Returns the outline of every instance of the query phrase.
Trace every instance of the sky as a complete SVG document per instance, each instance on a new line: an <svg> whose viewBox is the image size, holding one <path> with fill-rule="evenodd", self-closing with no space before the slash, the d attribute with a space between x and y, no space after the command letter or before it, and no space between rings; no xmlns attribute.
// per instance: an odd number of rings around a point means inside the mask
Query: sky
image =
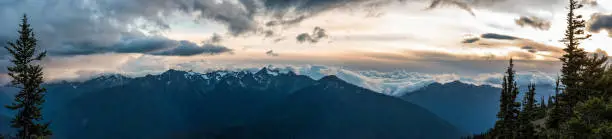
<svg viewBox="0 0 612 139"><path fill-rule="evenodd" d="M40 63L45 67L45 78L49 81L71 79L85 79L105 73L117 73L134 76L159 73L169 69L189 70L204 72L217 69L232 70L259 68L267 66L331 74L351 73L352 77L376 84L419 84L414 80L443 80L466 79L482 81L499 78L507 65L507 59L516 59L517 72L526 76L524 80L543 80L550 83L559 71L560 66L559 59L564 46L560 41L564 32L567 0L44 0L0 0L0 42L13 41L17 38L17 28L23 14L27 14L38 39L41 50L46 50L50 55ZM585 7L579 11L588 23L587 30L594 36L583 43L582 47L590 53L612 53L612 0L584 0ZM3 49L0 53L0 67L8 67L10 56ZM7 80L6 68L0 68L0 79ZM396 75L392 76L374 76L382 74ZM418 75L423 78L403 75Z"/></svg>

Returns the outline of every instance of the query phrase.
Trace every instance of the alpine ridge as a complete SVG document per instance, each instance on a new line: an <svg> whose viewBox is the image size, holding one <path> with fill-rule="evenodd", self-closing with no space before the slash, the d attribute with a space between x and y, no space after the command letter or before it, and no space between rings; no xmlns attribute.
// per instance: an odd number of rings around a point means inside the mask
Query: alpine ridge
<svg viewBox="0 0 612 139"><path fill-rule="evenodd" d="M169 70L158 75L149 75L133 78L113 74L105 75L82 82L62 82L47 84L48 93L43 112L49 116L45 119L52 121L51 127L54 132L53 138L88 138L92 139L105 138L242 138L228 135L231 133L243 133L255 138L282 137L310 138L345 137L353 138L360 137L455 138L465 134L441 118L421 107L402 100L350 84L333 75L314 80L307 76L267 68L263 68L257 72L239 71L214 71L206 73L200 73L176 70ZM283 125L285 120L308 121L308 124L293 124ZM342 132L332 132L342 128Z"/></svg>

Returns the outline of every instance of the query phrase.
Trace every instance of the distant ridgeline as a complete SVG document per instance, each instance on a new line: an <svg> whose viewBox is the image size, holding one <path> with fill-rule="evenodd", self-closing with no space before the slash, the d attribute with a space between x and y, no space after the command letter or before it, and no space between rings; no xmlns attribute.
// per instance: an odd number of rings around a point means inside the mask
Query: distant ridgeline
<svg viewBox="0 0 612 139"><path fill-rule="evenodd" d="M464 115L456 119L448 118L467 113L469 112L443 113L439 108L445 105L452 105L464 100L485 100L482 105L491 105L488 100L497 101L495 94L499 93L497 88L485 87L484 91L492 91L493 96L485 93L482 98L468 99L459 99L455 102L447 101L449 96L439 97L426 91L432 87L450 85L462 83L440 84L433 84L427 87L399 98L385 95L347 83L335 76L327 76L319 80L314 80L309 77L292 73L264 68L257 72L238 72L216 71L204 74L173 70L169 70L159 75L148 75L143 77L131 78L119 75L107 75L81 82L62 82L44 85L48 90L43 110L46 120L52 121L53 138L70 139L146 138L150 139L175 138L301 138L305 139L318 138L427 138L434 139L459 138L481 128L477 126L472 128L457 120L471 120ZM0 112L1 132L11 132L8 122L13 112L2 109ZM0 90L0 103L5 104L10 103L15 90L3 86ZM485 108L470 108L475 102L466 102L466 106L455 106L456 111L466 110L477 111ZM458 89L459 93L468 93L463 89ZM428 105L439 101L442 105Z"/></svg>
<svg viewBox="0 0 612 139"><path fill-rule="evenodd" d="M418 90L401 96L401 98L410 102L416 104L425 108L463 130L473 133L479 133L484 132L493 127L497 119L496 115L499 110L499 106L500 88L484 85L478 86L457 81L443 84L439 83L433 83ZM547 100L549 95L554 94L553 85L544 84L535 86L538 91L537 96L543 96ZM526 92L527 87L523 87L521 93ZM518 99L522 98L522 93ZM538 97L538 101L540 101L540 97Z"/></svg>

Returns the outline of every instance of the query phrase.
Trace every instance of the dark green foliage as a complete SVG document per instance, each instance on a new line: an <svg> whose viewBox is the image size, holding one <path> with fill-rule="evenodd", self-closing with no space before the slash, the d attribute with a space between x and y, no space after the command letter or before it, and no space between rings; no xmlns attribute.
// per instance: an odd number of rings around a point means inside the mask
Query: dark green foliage
<svg viewBox="0 0 612 139"><path fill-rule="evenodd" d="M41 85L43 82L43 77L42 66L35 64L34 62L39 61L46 56L46 52L37 53L37 41L25 15L24 15L19 31L20 37L14 42L10 42L5 47L12 56L11 62L15 65L6 68L8 69L8 75L14 79L10 83L15 87L21 89L18 94L16 94L14 102L11 105L5 106L10 109L18 111L15 117L11 122L13 127L18 129L17 138L37 138L51 135L51 131L48 129L49 123L42 123L43 118L41 111L41 106L44 102L44 94L46 90Z"/></svg>
<svg viewBox="0 0 612 139"><path fill-rule="evenodd" d="M549 105L550 109L547 114L546 128L547 127L550 133L552 130L556 130L559 128L559 124L563 121L561 121L564 116L561 114L564 114L562 105L558 104L561 103L566 103L558 101L564 96L561 92L561 87L560 85L561 79L558 77L556 81L555 92L555 96L549 98Z"/></svg>
<svg viewBox="0 0 612 139"><path fill-rule="evenodd" d="M575 116L570 119L567 123L569 130L563 135L576 138L605 139L612 138L612 103L604 101L605 100L601 98L595 97L583 102L579 103L576 107L574 113Z"/></svg>
<svg viewBox="0 0 612 139"><path fill-rule="evenodd" d="M592 90L584 88L586 83L590 83L590 81L585 81L587 76L597 76L595 75L584 74L586 67L592 67L592 70L596 70L595 66L589 66L587 65L590 61L585 51L579 47L581 41L589 38L590 35L585 34L585 22L582 18L582 16L576 14L576 10L583 7L578 0L569 0L567 19L567 26L564 39L562 41L567 46L564 50L566 53L560 59L563 64L562 67L562 75L560 80L563 85L563 93L558 94L555 99L555 104L551 111L551 112L547 121L547 127L552 130L558 130L563 122L569 120L573 114L573 107L581 100L585 100ZM593 61L593 63L599 63L598 59Z"/></svg>
<svg viewBox="0 0 612 139"><path fill-rule="evenodd" d="M502 138L515 138L517 135L516 129L518 129L518 119L520 103L516 103L516 97L519 93L518 88L515 82L515 72L513 69L514 64L511 58L509 62L509 67L507 68L506 75L503 77L502 88L500 99L500 110L497 115L498 120L494 127L493 133L495 137Z"/></svg>
<svg viewBox="0 0 612 139"><path fill-rule="evenodd" d="M567 15L567 26L565 36L562 41L567 47L563 49L566 53L560 59L563 63L561 72L562 72L561 82L564 86L564 91L563 96L558 100L560 105L562 114L561 120L566 121L572 114L573 108L577 103L578 101L586 99L587 94L583 86L585 83L585 79L582 75L584 71L583 70L588 60L587 53L581 48L579 48L581 41L589 38L591 36L585 34L585 21L582 17L582 15L577 15L576 10L583 7L578 0L569 0L569 11Z"/></svg>
<svg viewBox="0 0 612 139"><path fill-rule="evenodd" d="M612 83L609 77L610 69L606 69L606 65L607 57L595 54L591 56L587 56L586 52L581 48L579 48L580 42L591 37L584 32L585 22L580 15L575 14L576 10L583 7L577 0L569 0L569 11L567 17L568 26L563 41L567 47L563 50L567 53L560 59L563 62L561 83L564 85L563 92L555 96L553 107L548 114L545 133L547 138L610 138L612 134L609 120L610 104L607 100L608 96L608 89Z"/></svg>
<svg viewBox="0 0 612 139"><path fill-rule="evenodd" d="M578 0L569 0L569 11L567 15L567 27L563 41L567 47L563 50L566 52L560 59L563 64L561 77L557 79L555 96L549 96L547 107L545 105L542 98L540 106L541 111L548 111L544 117L546 120L545 127L538 127L537 125L535 136L530 136L533 130L527 129L534 123L540 124L541 118L534 118L530 116L532 104L532 88L526 95L523 104L523 110L519 116L520 129L518 138L555 138L592 138L597 139L612 138L612 100L609 92L612 91L612 67L607 66L607 57L604 55L596 55L588 56L586 51L579 47L582 40L588 39L591 36L585 33L585 22L580 15L575 14L576 10L583 7ZM504 77L504 91L508 86ZM495 126L496 130L503 127ZM501 99L502 104L507 100ZM502 136L494 136L496 137L507 138Z"/></svg>
<svg viewBox="0 0 612 139"><path fill-rule="evenodd" d="M548 105L545 103L546 101L544 96L541 96L539 103L537 106L536 110L535 111L535 116L534 114L535 119L540 119L545 118L547 109L548 109Z"/></svg>
<svg viewBox="0 0 612 139"><path fill-rule="evenodd" d="M554 107L554 100L553 96L549 96L548 101L547 105L548 104L546 107L547 109L552 107L553 105Z"/></svg>
<svg viewBox="0 0 612 139"><path fill-rule="evenodd" d="M600 91L610 86L605 82L601 82L604 77L603 75L605 74L606 68L605 64L607 60L607 56L605 56L597 54L593 54L587 58L582 74L581 74L584 79L584 83L582 88L585 88L584 93L587 93L578 101L586 101L590 95L590 97L602 97L603 93L604 92Z"/></svg>
<svg viewBox="0 0 612 139"><path fill-rule="evenodd" d="M598 86L599 84L601 91L600 97L605 98L603 99L608 99L612 97L612 65L609 65L604 72L604 73L601 78L599 78ZM609 99L608 101L610 101Z"/></svg>
<svg viewBox="0 0 612 139"><path fill-rule="evenodd" d="M534 126L531 122L536 119L537 110L535 98L535 84L531 84L528 86L529 90L525 95L522 103L523 107L523 108L519 115L519 122L518 137L516 138L535 138L536 132L535 134Z"/></svg>

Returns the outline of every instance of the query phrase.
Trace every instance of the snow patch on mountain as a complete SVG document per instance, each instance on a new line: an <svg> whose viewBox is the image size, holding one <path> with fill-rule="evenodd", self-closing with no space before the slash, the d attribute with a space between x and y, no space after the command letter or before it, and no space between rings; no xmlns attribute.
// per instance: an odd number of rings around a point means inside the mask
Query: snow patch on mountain
<svg viewBox="0 0 612 139"><path fill-rule="evenodd" d="M169 71L179 73L183 73L183 78L193 80L197 79L212 80L221 80L227 76L231 76L241 78L246 75L250 75L260 82L264 82L267 78L282 75L304 75L317 80L329 75L335 75L339 78L349 83L378 92L394 96L400 96L405 93L414 91L435 82L442 83L446 83L456 81L460 81L464 83L476 85L490 85L496 87L500 86L503 73L485 73L472 76L464 76L453 73L446 73L430 74L414 72L407 70L401 70L386 72L371 70L353 70L340 67L336 67L313 65L291 66L277 66L269 65L262 68L239 68L217 69L206 69L185 72L174 70L161 71L157 73L161 75ZM527 72L517 72L517 83L520 85L525 85L529 83L544 84L548 84L553 85L557 76L555 75L537 71L529 71ZM107 80L109 82L122 82L136 76L134 75L125 75L114 73L104 73L89 79ZM168 78L158 76L158 80L163 80ZM262 72L262 75L254 76L258 72Z"/></svg>

